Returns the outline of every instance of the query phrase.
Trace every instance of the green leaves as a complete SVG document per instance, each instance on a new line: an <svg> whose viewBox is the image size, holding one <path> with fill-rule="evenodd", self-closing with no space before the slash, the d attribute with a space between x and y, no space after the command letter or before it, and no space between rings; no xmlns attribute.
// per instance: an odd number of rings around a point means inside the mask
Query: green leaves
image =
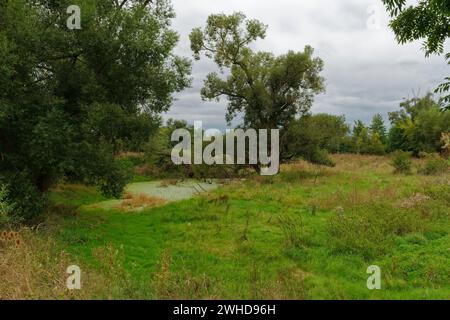
<svg viewBox="0 0 450 320"><path fill-rule="evenodd" d="M450 112L440 112L439 104L434 101L432 94L429 94L421 98L416 98L404 101L401 105L402 110L395 112L389 114L392 126L389 133L391 148L392 150L399 149L407 151L412 151L416 156L421 152L441 152L441 133L450 131Z"/></svg>
<svg viewBox="0 0 450 320"><path fill-rule="evenodd" d="M0 155L0 180L11 185L15 201L21 214L30 216L39 211L41 201L50 186L64 176L98 185L109 195L118 195L126 180L121 171L114 163L114 154L124 148L139 150L160 123L159 114L169 108L173 99L173 93L182 90L190 84L190 63L187 59L173 55L173 50L178 41L178 36L169 26L174 13L169 0L141 1L127 0L122 7L117 2L108 0L80 0L76 2L81 9L81 30L69 30L66 26L66 9L72 2L67 0L36 0L30 1L16 0L12 1L0 1Z"/></svg>
<svg viewBox="0 0 450 320"><path fill-rule="evenodd" d="M248 50L248 45L254 41L265 38L266 31L267 27L257 20L246 20L246 16L242 13L238 12L231 15L220 14L216 15L212 15L208 17L207 24L203 31L199 28L194 28L190 35L191 46L195 59L200 59L200 54L203 52L208 58L212 58L221 68L226 67L230 67L235 64L245 56Z"/></svg>
<svg viewBox="0 0 450 320"><path fill-rule="evenodd" d="M446 0L421 0L414 6L406 6L406 0L382 0L390 13L392 18L390 25L396 36L398 42L402 44L417 40L423 40L423 49L427 57L432 54L437 54L439 55L444 53L444 43L450 36L450 1ZM435 90L435 93L441 93L448 92L450 87L450 82L446 81ZM441 102L443 110L450 109L450 95L442 97ZM448 52L445 59L449 60Z"/></svg>
<svg viewBox="0 0 450 320"><path fill-rule="evenodd" d="M244 114L244 127L261 128L286 128L296 115L306 113L311 106L314 95L324 90L324 79L319 75L323 68L323 63L321 59L313 57L313 49L307 45L304 52L292 52L277 57L268 52L253 52L249 46L252 42L265 37L267 26L256 20L247 20L243 13L235 13L231 15L218 14L209 16L205 29L195 28L190 35L192 51L196 59L200 59L202 53L214 60L222 73L212 73L207 76L201 93L203 99L217 101L222 97L226 97L229 103L226 118L229 123L239 112ZM229 69L229 76L225 78L221 77L224 68Z"/></svg>

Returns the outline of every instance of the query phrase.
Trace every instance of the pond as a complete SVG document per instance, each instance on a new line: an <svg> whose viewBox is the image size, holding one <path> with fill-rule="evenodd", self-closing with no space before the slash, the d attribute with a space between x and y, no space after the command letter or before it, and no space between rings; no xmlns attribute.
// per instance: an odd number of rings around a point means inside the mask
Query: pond
<svg viewBox="0 0 450 320"><path fill-rule="evenodd" d="M143 196L161 199L167 202L171 202L189 199L195 196L195 195L211 191L218 188L221 185L215 181L185 180L183 181L168 181L163 180L157 181L130 183L125 189L124 194L138 197L139 196ZM93 208L101 208L106 210L119 208L128 199L114 199L105 201L89 206ZM134 208L136 212L145 208L144 206L138 208Z"/></svg>

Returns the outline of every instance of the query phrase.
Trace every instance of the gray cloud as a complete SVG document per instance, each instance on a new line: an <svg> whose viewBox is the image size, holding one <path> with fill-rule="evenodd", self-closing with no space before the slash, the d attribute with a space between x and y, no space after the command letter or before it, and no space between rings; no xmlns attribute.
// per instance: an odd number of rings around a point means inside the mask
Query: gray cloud
<svg viewBox="0 0 450 320"><path fill-rule="evenodd" d="M359 118L367 122L376 113L381 113L386 117L388 112L396 109L401 99L418 93L423 94L435 88L450 71L443 57L425 58L420 43L398 45L392 32L387 26L388 18L379 0L279 0L275 1L263 0L192 0L172 0L177 16L173 25L180 35L180 42L176 50L177 54L184 56L191 57L190 45L188 36L193 27L203 26L209 14L214 13L242 11L250 18L257 18L269 25L267 38L255 44L256 49L271 51L277 54L282 54L289 50L302 50L307 43L316 49L316 54L325 61L325 69L323 73L327 83L327 92L317 97L312 111L336 114L345 114L349 123ZM193 87L177 95L174 105L164 117L184 119L191 123L195 120L202 120L205 127L225 129L225 124L226 101L216 102L203 102L200 97L200 92L204 79L208 72L218 70L212 61L204 60L194 62L193 71ZM368 28L367 21L373 17L377 18L379 29Z"/></svg>

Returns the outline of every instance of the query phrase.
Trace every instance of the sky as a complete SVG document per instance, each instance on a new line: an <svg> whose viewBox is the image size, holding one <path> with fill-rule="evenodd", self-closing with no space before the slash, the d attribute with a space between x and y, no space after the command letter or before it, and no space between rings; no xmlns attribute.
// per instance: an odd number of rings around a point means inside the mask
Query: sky
<svg viewBox="0 0 450 320"><path fill-rule="evenodd" d="M358 119L369 122L374 114L379 113L387 120L387 113L396 110L402 99L416 97L433 90L449 73L450 69L443 56L434 56L426 58L419 42L400 45L396 42L394 34L388 27L388 16L380 0L191 0L171 0L177 15L173 22L173 28L180 34L180 41L174 53L182 56L192 58L190 47L189 34L193 28L204 26L209 15L215 13L223 13L230 14L237 11L243 12L248 18L257 19L269 26L266 38L254 44L254 50L270 51L276 54L283 54L290 50L302 51L306 45L311 45L315 50L315 54L324 60L325 67L322 73L326 80L326 92L317 96L312 109L312 113L328 113L338 115L345 115L347 122L351 124ZM213 62L204 57L199 61L193 61L192 87L176 95L176 99L171 109L163 118L185 119L191 124L195 121L203 121L203 127L223 130L228 127L225 120L227 102L225 98L218 102L203 102L200 96L200 91L207 74L218 70ZM239 124L239 118L232 125Z"/></svg>

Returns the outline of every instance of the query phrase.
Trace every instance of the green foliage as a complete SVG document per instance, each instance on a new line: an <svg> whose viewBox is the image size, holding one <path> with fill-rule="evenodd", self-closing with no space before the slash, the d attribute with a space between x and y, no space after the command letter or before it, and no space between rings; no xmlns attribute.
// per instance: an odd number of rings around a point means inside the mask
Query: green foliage
<svg viewBox="0 0 450 320"><path fill-rule="evenodd" d="M66 8L73 3L67 0L1 1L0 8L0 181L10 186L9 199L17 204L17 214L29 217L34 216L44 205L46 192L62 177L96 184L109 195L119 195L125 179L114 159L114 154L123 149L139 150L159 124L158 114L168 109L172 101L172 94L185 88L189 83L190 62L172 54L179 37L170 27L170 19L175 15L168 0L160 0L149 2L135 1L119 2L107 0L77 0L82 12L82 30L69 30L66 26Z"/></svg>
<svg viewBox="0 0 450 320"><path fill-rule="evenodd" d="M397 41L402 44L418 40L423 40L423 47L427 56L431 54L442 54L444 51L444 44L450 35L450 2L447 0L423 0L417 1L416 5L411 5L405 0L382 0L391 14L392 20L390 25L396 35ZM446 78L446 82L442 84L436 89L436 93L448 92L450 87L450 78ZM442 100L445 108L450 109L450 95L446 95ZM450 53L446 53L446 59L450 61Z"/></svg>
<svg viewBox="0 0 450 320"><path fill-rule="evenodd" d="M369 142L367 149L367 153L370 154L377 155L381 155L385 154L385 146L383 143L382 138L380 138L379 134L375 132L376 133L372 133L370 137Z"/></svg>
<svg viewBox="0 0 450 320"><path fill-rule="evenodd" d="M11 204L8 199L8 190L5 185L0 185L0 227L11 222L13 220L14 204Z"/></svg>
<svg viewBox="0 0 450 320"><path fill-rule="evenodd" d="M380 114L376 114L373 118L370 127L370 131L372 135L376 134L383 145L387 144L387 132L386 127L384 123L384 121L381 115Z"/></svg>
<svg viewBox="0 0 450 320"><path fill-rule="evenodd" d="M448 170L449 166L448 161L442 157L437 154L432 153L434 154L426 154L425 157L425 163L423 167L418 171L421 173L427 175L432 175L441 174L445 173Z"/></svg>
<svg viewBox="0 0 450 320"><path fill-rule="evenodd" d="M319 114L315 115L306 115L292 122L283 138L282 158L292 158L296 156L300 156L311 162L324 165L333 166L334 162L329 157L328 152L334 153L342 150L345 138L349 130L348 126L345 122L345 117L341 116L336 116L325 114Z"/></svg>
<svg viewBox="0 0 450 320"><path fill-rule="evenodd" d="M429 94L424 97L410 99L405 101L400 104L401 110L396 112L391 112L389 115L391 123L391 128L389 134L389 150L399 150L410 151L417 155L421 152L441 152L442 142L441 143L442 133L450 131L450 112L447 111L441 112L438 105L434 100L432 94Z"/></svg>
<svg viewBox="0 0 450 320"><path fill-rule="evenodd" d="M361 254L364 258L369 260L386 253L396 236L418 231L421 230L421 225L415 212L393 208L391 204L372 204L369 209L361 208L356 211L334 216L329 220L328 231L332 239L330 244L337 252Z"/></svg>
<svg viewBox="0 0 450 320"><path fill-rule="evenodd" d="M301 124L306 127L305 129L309 131L317 137L319 141L318 143L319 147L328 151L328 152L335 153L341 151L343 142L343 140L349 132L349 127L346 123L345 116L338 116L326 114L317 114L305 117L306 123Z"/></svg>
<svg viewBox="0 0 450 320"><path fill-rule="evenodd" d="M249 166L241 165L209 165L205 164L179 165L175 165L171 159L171 153L173 148L178 142L171 141L172 133L177 129L185 129L189 131L193 137L195 129L184 121L169 119L166 125L160 128L157 134L152 136L145 149L146 159L146 166L148 170L147 174L153 178L177 178L181 179L188 178L202 179L215 178L229 178L241 176L241 171L243 171ZM191 162L194 163L194 139L191 139ZM203 149L211 142L203 141ZM226 154L226 145L224 142L224 148L223 153ZM223 137L224 141L227 138Z"/></svg>
<svg viewBox="0 0 450 320"><path fill-rule="evenodd" d="M226 118L229 123L239 114L243 114L243 127L250 127L256 129L272 129L279 128L283 131L288 129L289 125L294 121L296 116L304 114L310 109L314 96L324 90L324 79L319 75L323 68L323 60L313 57L313 50L310 46L306 46L304 52L295 52L291 51L284 55L276 56L269 52L255 52L250 49L250 45L253 41L264 38L266 33L266 26L256 20L247 20L243 13L235 13L231 15L220 14L216 15L211 15L204 30L197 28L193 30L190 36L192 50L196 59L200 59L202 53L214 60L222 72L227 68L230 74L225 80L217 73L212 73L207 76L202 92L202 98L206 100L218 100L223 96L228 99L228 110Z"/></svg>
<svg viewBox="0 0 450 320"><path fill-rule="evenodd" d="M395 173L407 174L411 174L411 164L412 166L411 158L411 154L408 152L401 151L397 151L392 154L392 159L391 164L395 169Z"/></svg>
<svg viewBox="0 0 450 320"><path fill-rule="evenodd" d="M368 133L366 125L360 120L356 120L353 129L353 136L356 137L365 137L367 134Z"/></svg>

